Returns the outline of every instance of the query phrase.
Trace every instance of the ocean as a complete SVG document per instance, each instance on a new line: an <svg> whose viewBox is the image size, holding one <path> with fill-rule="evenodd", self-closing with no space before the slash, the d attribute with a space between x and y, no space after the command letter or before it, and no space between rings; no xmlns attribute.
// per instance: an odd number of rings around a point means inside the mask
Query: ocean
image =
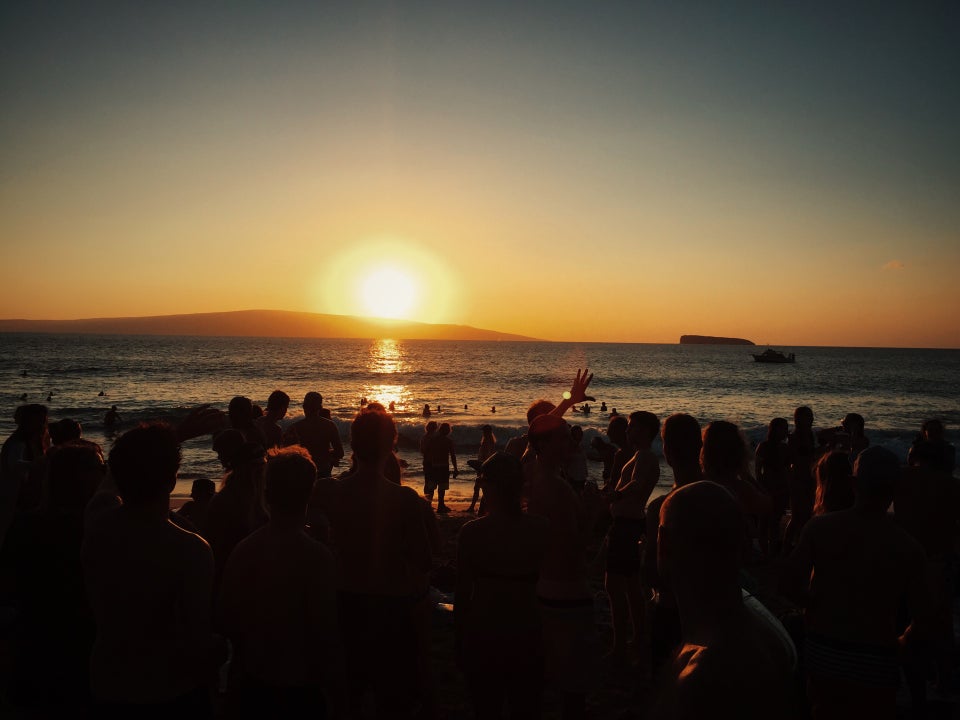
<svg viewBox="0 0 960 720"><path fill-rule="evenodd" d="M888 447L904 459L924 420L935 416L946 422L948 441L960 445L960 350L782 347L777 349L796 353L796 364L756 364L749 353L758 349L741 346L578 343L429 341L0 334L0 432L5 437L14 430L13 413L22 398L48 405L51 419L72 418L83 423L84 436L110 449L113 437L103 426L104 413L117 404L125 429L145 419L178 419L192 406L205 402L224 410L232 396L245 395L262 406L273 389L284 389L293 399L284 426L301 416L300 402L307 391L320 391L346 443L351 419L364 399L395 405L400 438L399 453L408 463L406 482L417 488L422 484L422 463L416 447L424 424L422 409L428 403L434 420L451 423L462 474L451 484L450 499L470 497L475 476L465 462L476 455L483 423L492 425L500 446L524 430L526 407L538 397L559 401L579 368L588 367L595 375L590 391L596 399L589 414L571 413L567 419L585 429L585 448L593 436L604 433L610 414L599 410L601 401L622 414L643 409L664 418L673 412L688 412L705 424L720 418L738 423L754 445L765 436L767 422L778 416L790 419L798 404L813 408L816 427L834 427L848 411L863 414L871 443ZM187 495L193 478L220 478L221 470L207 438L186 442L176 495ZM601 464L590 462L590 477L600 478ZM672 479L664 466L660 483L666 488Z"/></svg>

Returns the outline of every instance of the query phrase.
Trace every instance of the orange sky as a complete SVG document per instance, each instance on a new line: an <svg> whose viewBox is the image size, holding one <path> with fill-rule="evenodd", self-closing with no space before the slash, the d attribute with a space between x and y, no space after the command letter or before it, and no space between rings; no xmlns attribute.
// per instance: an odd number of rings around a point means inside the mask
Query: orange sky
<svg viewBox="0 0 960 720"><path fill-rule="evenodd" d="M545 15L511 5L474 17L443 10L324 10L295 3L223 18L198 9L194 18L159 8L107 18L42 15L28 8L0 24L9 55L0 74L0 318L62 318L166 314L260 308L363 314L362 281L383 266L406 274L417 286L410 319L464 324L555 340L674 342L684 333L736 336L778 345L959 347L960 206L958 52L933 16L881 17L847 37L830 18L750 15L718 27L712 11L609 9L605 15L574 3Z"/></svg>

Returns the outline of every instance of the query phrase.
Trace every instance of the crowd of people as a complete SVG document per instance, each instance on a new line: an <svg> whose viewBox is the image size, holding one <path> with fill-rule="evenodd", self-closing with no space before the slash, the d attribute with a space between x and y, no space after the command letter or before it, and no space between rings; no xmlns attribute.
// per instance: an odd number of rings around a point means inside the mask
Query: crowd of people
<svg viewBox="0 0 960 720"><path fill-rule="evenodd" d="M761 718L896 717L896 689L905 676L916 716L923 717L930 680L949 691L953 672L953 576L960 492L952 476L955 453L938 421L926 422L904 468L889 450L868 445L862 416L851 412L838 427L815 433L811 408L797 407L792 423L777 417L754 452L736 424L675 414L662 420L647 410L616 416L591 450L604 467L602 483L590 483L580 429L563 419L568 410L587 402L592 375L583 370L558 404L538 399L529 407L527 431L500 448L490 426L483 429L471 514L457 536L454 612L455 657L478 718L539 718L549 693L563 718L586 718L603 672L630 676L643 717L691 718L714 714ZM146 423L118 435L107 457L74 426L53 426L43 405L22 405L0 458L0 604L10 608L12 670L6 701L37 717L360 717L437 718L432 659L435 605L429 586L443 546L437 518L451 511L444 494L460 470L448 423L427 422L420 446L424 464L423 495L403 484L395 423L387 407L366 402L350 424L349 467L332 477L345 454L339 432L315 391L303 398L304 418L281 428L291 398L275 390L258 418L248 397L235 397L224 414L202 405L178 424ZM194 481L190 501L174 512L170 505L185 440L207 435L224 471L220 487L205 479ZM772 576L778 593L804 612L802 624L783 623L757 597ZM601 647L593 569L602 566L612 625L610 647ZM658 437L674 483L669 494L653 497L662 470L652 446Z"/></svg>

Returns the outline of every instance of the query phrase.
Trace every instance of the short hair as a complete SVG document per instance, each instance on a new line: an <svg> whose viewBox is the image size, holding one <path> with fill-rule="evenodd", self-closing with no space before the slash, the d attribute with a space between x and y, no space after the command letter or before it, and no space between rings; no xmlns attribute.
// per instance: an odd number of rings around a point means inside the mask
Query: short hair
<svg viewBox="0 0 960 720"><path fill-rule="evenodd" d="M48 430L50 434L51 440L54 445L60 445L71 441L80 439L82 435L82 429L79 422L70 418L65 418L48 425Z"/></svg>
<svg viewBox="0 0 960 720"><path fill-rule="evenodd" d="M265 499L271 511L287 515L301 513L305 511L315 483L317 471L315 465L306 449L297 445L288 447L271 449L268 453L266 470L265 491Z"/></svg>
<svg viewBox="0 0 960 720"><path fill-rule="evenodd" d="M619 446L626 445L626 440L625 435L628 424L628 418L622 415L616 415L609 420L607 430L607 434L610 439Z"/></svg>
<svg viewBox="0 0 960 720"><path fill-rule="evenodd" d="M93 495L106 470L102 449L95 442L79 439L74 439L57 446L48 455L46 482L45 504L47 508L82 510Z"/></svg>
<svg viewBox="0 0 960 720"><path fill-rule="evenodd" d="M795 425L801 424L801 419L807 421L812 425L814 418L813 410L807 406L800 406L795 409L793 416Z"/></svg>
<svg viewBox="0 0 960 720"><path fill-rule="evenodd" d="M776 433L779 432L785 438L789 433L789 424L786 418L778 417L772 419L768 425L767 440L771 440L775 438Z"/></svg>
<svg viewBox="0 0 960 720"><path fill-rule="evenodd" d="M430 432L435 432L438 428L438 422L430 420L425 427L425 432L429 433Z"/></svg>
<svg viewBox="0 0 960 720"><path fill-rule="evenodd" d="M523 462L517 456L503 452L497 452L487 459L480 468L480 484L485 493L489 492L493 495L503 504L505 509L521 512L521 500L524 482Z"/></svg>
<svg viewBox="0 0 960 720"><path fill-rule="evenodd" d="M706 568L712 573L726 575L735 578L742 558L744 542L747 535L747 524L741 505L724 486L708 481L699 481L680 487L669 494L661 507L660 518L660 531L667 529L675 547L684 549L683 556L701 569ZM691 568L671 568L672 572L679 573Z"/></svg>
<svg viewBox="0 0 960 720"><path fill-rule="evenodd" d="M716 421L709 424L703 432L703 444L701 452L701 462L704 472L711 474L719 474L724 475L737 472L742 468L746 457L746 446L739 428L736 424L725 421Z"/></svg>
<svg viewBox="0 0 960 720"><path fill-rule="evenodd" d="M289 407L290 401L290 397L286 392L279 390L275 390L268 396L267 405L268 410L275 409L285 409Z"/></svg>
<svg viewBox="0 0 960 720"><path fill-rule="evenodd" d="M636 424L643 428L651 438L657 437L660 427L660 422L657 416L651 412L643 411L637 411L630 414L628 424Z"/></svg>
<svg viewBox="0 0 960 720"><path fill-rule="evenodd" d="M545 399L539 399L530 405L526 413L528 425L531 424L536 417L550 413L556 408L556 405L550 401Z"/></svg>
<svg viewBox="0 0 960 720"><path fill-rule="evenodd" d="M198 478L193 481L191 487L191 497L196 498L209 498L216 494L216 487L214 482L207 478Z"/></svg>
<svg viewBox="0 0 960 720"><path fill-rule="evenodd" d="M174 485L181 460L181 450L176 432L170 424L163 422L143 423L120 436L109 453L109 466L121 497L126 504L136 505L169 496Z"/></svg>
<svg viewBox="0 0 960 720"><path fill-rule="evenodd" d="M36 423L41 423L46 421L48 414L48 410L46 406L41 404L28 404L17 407L14 414L15 420L19 428L25 429L30 429L30 426Z"/></svg>
<svg viewBox="0 0 960 720"><path fill-rule="evenodd" d="M848 413L841 422L841 425L845 430L850 431L855 428L862 430L865 428L865 421L862 415L855 413Z"/></svg>
<svg viewBox="0 0 960 720"><path fill-rule="evenodd" d="M571 437L576 440L582 440L583 436L583 428L578 425L572 425L570 431Z"/></svg>
<svg viewBox="0 0 960 720"><path fill-rule="evenodd" d="M359 461L374 462L391 453L397 436L396 426L392 417L383 411L368 411L358 413L351 425L350 442L354 455Z"/></svg>
<svg viewBox="0 0 960 720"><path fill-rule="evenodd" d="M698 421L689 414L677 413L667 417L662 426L661 437L665 456L669 462L685 467L695 465L699 463L702 444L701 428Z"/></svg>
<svg viewBox="0 0 960 720"><path fill-rule="evenodd" d="M883 502L887 505L892 501L895 486L900 476L901 469L899 460L895 454L889 450L880 446L872 446L862 451L856 458L853 469L853 474L856 480L856 489L858 497Z"/></svg>
<svg viewBox="0 0 960 720"><path fill-rule="evenodd" d="M228 403L228 415L232 423L236 426L238 421L242 422L244 427L251 422L254 416L253 405L252 401L248 398L243 396L236 396Z"/></svg>
<svg viewBox="0 0 960 720"><path fill-rule="evenodd" d="M304 397L302 404L305 414L312 414L318 412L322 407L323 399L321 394L314 391L309 391Z"/></svg>
<svg viewBox="0 0 960 720"><path fill-rule="evenodd" d="M452 428L450 424L446 422L440 424L438 430L439 434L445 436L451 434Z"/></svg>

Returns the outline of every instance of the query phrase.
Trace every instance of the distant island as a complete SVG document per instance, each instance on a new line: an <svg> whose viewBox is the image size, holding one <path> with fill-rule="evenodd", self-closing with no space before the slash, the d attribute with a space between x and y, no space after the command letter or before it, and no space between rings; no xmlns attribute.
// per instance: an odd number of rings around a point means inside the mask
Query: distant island
<svg viewBox="0 0 960 720"><path fill-rule="evenodd" d="M439 324L339 315L269 310L244 310L240 311L143 317L99 318L68 320L34 320L16 319L0 320L0 332L150 335L321 338L365 339L388 338L403 340L434 339L439 340L494 341L535 341L530 337L475 328L465 325Z"/></svg>
<svg viewBox="0 0 960 720"><path fill-rule="evenodd" d="M695 335L682 335L680 339L680 344L700 344L723 345L738 345L753 346L756 344L747 339L709 336Z"/></svg>

